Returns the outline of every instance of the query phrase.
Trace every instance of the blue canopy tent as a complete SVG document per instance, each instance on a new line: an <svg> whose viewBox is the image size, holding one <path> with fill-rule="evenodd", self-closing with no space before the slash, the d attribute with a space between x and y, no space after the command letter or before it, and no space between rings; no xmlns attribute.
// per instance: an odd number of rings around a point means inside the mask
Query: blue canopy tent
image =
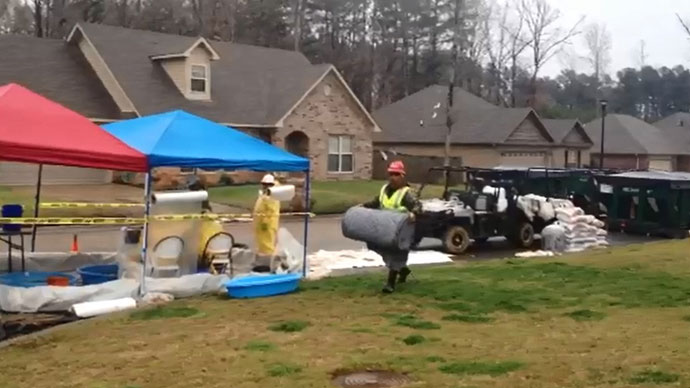
<svg viewBox="0 0 690 388"><path fill-rule="evenodd" d="M105 125L104 129L131 147L146 155L150 168L161 167L179 167L213 169L263 171L306 172L305 191L307 214L309 210L309 160L289 153L277 147L239 131L180 110L170 112L153 115ZM145 185L146 219L150 215L151 175L149 170ZM308 216L305 216L304 239L304 252L303 275L306 276L306 264L308 224ZM148 221L144 226L144 239L142 253L145 266L147 257Z"/></svg>

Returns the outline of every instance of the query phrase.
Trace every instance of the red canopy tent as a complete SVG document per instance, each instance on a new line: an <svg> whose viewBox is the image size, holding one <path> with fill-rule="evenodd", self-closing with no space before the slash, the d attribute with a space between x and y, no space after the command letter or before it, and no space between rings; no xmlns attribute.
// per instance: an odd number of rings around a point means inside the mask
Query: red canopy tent
<svg viewBox="0 0 690 388"><path fill-rule="evenodd" d="M84 117L17 84L11 84L0 87L0 160L44 164L106 169L124 171L143 172L147 171L147 161L145 155L127 145Z"/></svg>
<svg viewBox="0 0 690 388"><path fill-rule="evenodd" d="M122 142L83 116L33 92L17 84L0 85L0 160L7 161L33 163L39 164L39 172L37 185L36 204L34 216L38 216L41 181L42 164L56 165L138 172L148 172L148 165L146 156ZM35 226L32 238L32 251L35 246Z"/></svg>

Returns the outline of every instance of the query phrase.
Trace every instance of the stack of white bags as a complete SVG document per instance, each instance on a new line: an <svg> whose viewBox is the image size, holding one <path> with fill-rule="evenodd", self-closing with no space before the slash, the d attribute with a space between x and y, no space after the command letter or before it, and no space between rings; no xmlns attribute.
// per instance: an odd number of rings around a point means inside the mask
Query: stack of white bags
<svg viewBox="0 0 690 388"><path fill-rule="evenodd" d="M590 215L586 215L582 209L574 206L570 201L561 201L555 208L556 219L555 226L563 228L565 239L565 252L578 252L593 248L605 247L609 244L607 240L608 232L604 229L605 224L601 221Z"/></svg>

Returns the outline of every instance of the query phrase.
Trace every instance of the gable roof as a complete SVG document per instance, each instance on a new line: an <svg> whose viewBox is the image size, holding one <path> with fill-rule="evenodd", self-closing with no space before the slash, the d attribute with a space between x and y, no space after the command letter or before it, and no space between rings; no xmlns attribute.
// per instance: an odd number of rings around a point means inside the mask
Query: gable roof
<svg viewBox="0 0 690 388"><path fill-rule="evenodd" d="M435 84L376 111L373 115L383 131L374 137L375 142L386 143L444 143L447 129L446 122L446 112L448 87ZM454 105L451 113L454 123L450 140L455 144L504 144L519 126L527 120L533 120L545 143L552 143L553 139L531 108L500 108L460 88L454 90Z"/></svg>
<svg viewBox="0 0 690 388"><path fill-rule="evenodd" d="M64 41L55 39L39 38L21 35L0 35L0 52L2 56L0 68L0 84L12 82L25 85L34 91L90 118L103 119L120 119L120 112L116 104L101 83L95 73L76 47L66 47Z"/></svg>
<svg viewBox="0 0 690 388"><path fill-rule="evenodd" d="M195 42L185 50L181 51L176 51L176 48L168 47L167 49L173 51L152 55L150 55L150 59L155 60L159 60L173 58L178 58L189 57L194 49L197 47L202 46L211 54L211 60L219 60L220 58L218 54L208 42L205 38L201 37ZM70 40L70 36L66 39Z"/></svg>
<svg viewBox="0 0 690 388"><path fill-rule="evenodd" d="M555 143L562 144L574 136L580 137L578 143L585 145L591 145L594 143L587 134L579 120L573 119L542 119L542 121L553 138Z"/></svg>
<svg viewBox="0 0 690 388"><path fill-rule="evenodd" d="M222 42L209 43L221 58L211 63L213 90L211 101L194 101L186 99L178 90L160 65L149 58L153 54L186 50L197 42L197 38L96 24L78 23L74 29L82 31L102 57L124 91L142 116L175 109L182 109L218 122L243 126L274 126L313 85L326 72L331 70L331 65L313 65L300 53L276 49Z"/></svg>
<svg viewBox="0 0 690 388"><path fill-rule="evenodd" d="M690 150L685 146L674 141L673 137L665 133L660 129L632 116L619 114L612 114L606 116L605 129L605 152L613 154L658 155L679 155L690 154ZM596 119L586 125L585 129L595 144L595 151L599 150L601 133L601 119Z"/></svg>

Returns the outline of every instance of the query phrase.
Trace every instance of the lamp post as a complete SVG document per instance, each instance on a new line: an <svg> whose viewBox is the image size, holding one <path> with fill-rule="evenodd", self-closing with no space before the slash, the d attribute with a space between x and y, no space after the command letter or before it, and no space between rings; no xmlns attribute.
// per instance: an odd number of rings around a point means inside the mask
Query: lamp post
<svg viewBox="0 0 690 388"><path fill-rule="evenodd" d="M606 118L608 101L605 99L600 100L601 114L601 128L600 151L600 159L599 168L602 169L604 168L604 153L605 131L605 120Z"/></svg>

